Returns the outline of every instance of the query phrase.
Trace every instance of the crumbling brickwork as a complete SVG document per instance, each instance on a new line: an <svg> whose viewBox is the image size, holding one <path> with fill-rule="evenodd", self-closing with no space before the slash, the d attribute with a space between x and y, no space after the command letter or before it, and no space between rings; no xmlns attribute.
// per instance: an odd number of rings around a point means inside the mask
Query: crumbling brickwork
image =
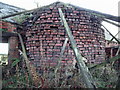
<svg viewBox="0 0 120 90"><path fill-rule="evenodd" d="M62 8L63 11L66 19L74 37L76 41L78 49L79 49L81 54L87 59L89 63L99 63L105 60L105 49L104 30L102 29L100 24L102 20L96 16L91 14L88 12L82 9L82 10L76 8L72 6L67 5L60 3L55 3L48 6L44 7L41 8L36 11L34 11L33 17L29 18L25 23L26 39L26 46L27 52L29 59L31 62L32 63L39 68L42 65L40 64L45 65L55 66L59 57L61 50L62 47L64 42L67 37L65 29L61 22L60 16L59 15L58 8ZM62 59L61 64L65 65L69 63L70 64L75 59L73 51L71 47L70 42L68 42L68 43L63 56Z"/></svg>
<svg viewBox="0 0 120 90"><path fill-rule="evenodd" d="M12 24L8 22L4 21L1 21L0 19L0 29L6 31L11 32L15 30L16 29L15 25Z"/></svg>

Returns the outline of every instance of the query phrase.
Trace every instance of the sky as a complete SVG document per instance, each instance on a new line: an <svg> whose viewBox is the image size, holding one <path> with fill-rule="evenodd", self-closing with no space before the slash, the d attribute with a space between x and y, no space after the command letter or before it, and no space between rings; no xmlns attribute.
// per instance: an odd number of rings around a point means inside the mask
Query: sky
<svg viewBox="0 0 120 90"><path fill-rule="evenodd" d="M0 2L6 3L11 5L26 9L27 10L33 9L38 7L37 6L36 3L40 4L39 5L39 7L51 4L52 3L57 1L61 1L65 3L69 3L75 5L85 8L101 12L109 14L116 16L118 16L118 4L119 0L0 0ZM118 27L112 25L105 22L103 22L103 24L114 36L118 31ZM111 38L108 33L105 33L107 37L105 38L110 39L111 39Z"/></svg>
<svg viewBox="0 0 120 90"><path fill-rule="evenodd" d="M68 3L79 6L85 8L101 12L109 14L116 16L118 16L118 4L119 0L0 0L0 2L6 3L12 5L23 8L28 10L33 9L37 7L36 3L40 4L39 5L39 7L51 4L52 3L57 1L61 1L67 3ZM118 28L115 26L111 25L107 23L103 23L106 27L107 28L113 33L114 36L118 31Z"/></svg>
<svg viewBox="0 0 120 90"><path fill-rule="evenodd" d="M0 54L8 54L8 44L6 43L0 43Z"/></svg>
<svg viewBox="0 0 120 90"><path fill-rule="evenodd" d="M26 10L32 9L37 7L36 3L39 3L39 6L42 6L47 5L54 2L59 1L61 1L66 3L70 3L81 7L90 9L99 11L110 14L118 16L116 15L118 15L117 11L118 13L118 4L119 0L0 0L0 2L6 3L12 5L23 8L28 9Z"/></svg>

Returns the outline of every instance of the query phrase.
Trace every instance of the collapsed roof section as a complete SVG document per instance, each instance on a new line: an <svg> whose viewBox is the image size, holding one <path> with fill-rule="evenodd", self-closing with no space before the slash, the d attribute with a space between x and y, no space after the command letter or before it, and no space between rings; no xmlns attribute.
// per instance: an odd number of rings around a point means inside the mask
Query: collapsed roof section
<svg viewBox="0 0 120 90"><path fill-rule="evenodd" d="M57 4L63 4L67 7L70 7L75 8L79 10L84 10L96 16L100 17L104 19L108 19L113 21L120 22L120 17L115 16L108 14L103 13L96 11L88 9L83 8L78 6L73 5L64 3L62 2L57 2L53 3L49 5L38 8L30 10L28 10L21 12L13 14L0 17L0 19L4 19L17 15L30 12L31 13L33 13L33 16L36 12L35 11L41 10L46 8L49 7L53 6Z"/></svg>
<svg viewBox="0 0 120 90"><path fill-rule="evenodd" d="M26 10L15 6L10 5L0 2L0 17L2 17L13 14L20 12ZM11 19L13 18L6 18L5 20L12 22L15 22Z"/></svg>

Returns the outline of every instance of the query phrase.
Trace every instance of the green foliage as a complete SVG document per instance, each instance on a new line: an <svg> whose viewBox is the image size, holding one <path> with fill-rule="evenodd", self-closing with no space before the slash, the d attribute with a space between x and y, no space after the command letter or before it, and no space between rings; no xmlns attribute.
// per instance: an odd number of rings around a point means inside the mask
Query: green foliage
<svg viewBox="0 0 120 90"><path fill-rule="evenodd" d="M119 60L117 59L120 59L120 55L118 55L113 57L110 59L111 64L113 61Z"/></svg>
<svg viewBox="0 0 120 90"><path fill-rule="evenodd" d="M1 54L0 57L0 65L2 65L3 66L8 64L8 56L4 54Z"/></svg>
<svg viewBox="0 0 120 90"><path fill-rule="evenodd" d="M13 62L11 66L13 67L17 65L20 61L20 60L16 58L11 60L13 60Z"/></svg>
<svg viewBox="0 0 120 90"><path fill-rule="evenodd" d="M22 83L27 83L26 82L26 77L23 75L22 75L19 77L16 75L12 76L10 76L12 77L6 80L4 80L2 81L3 87L4 88L18 88L20 86L21 88L26 86L22 84ZM20 82L21 82L21 83L21 84L17 83Z"/></svg>
<svg viewBox="0 0 120 90"><path fill-rule="evenodd" d="M108 64L105 66L103 66L95 69L91 71L92 74L96 83L97 83L97 87L102 88L115 88L118 77L117 72Z"/></svg>
<svg viewBox="0 0 120 90"><path fill-rule="evenodd" d="M20 24L23 22L25 22L23 21L31 16L29 15L22 15L24 14L17 16L13 18L14 21Z"/></svg>
<svg viewBox="0 0 120 90"><path fill-rule="evenodd" d="M109 63L105 61L106 62L103 62L99 64L94 65L90 65L89 68L91 70L95 70L93 69L99 68L106 65L107 64ZM120 60L120 55L116 55L118 56L115 56L109 59L110 63L117 61L119 58Z"/></svg>
<svg viewBox="0 0 120 90"><path fill-rule="evenodd" d="M7 31L7 29L4 29L0 28L0 31Z"/></svg>

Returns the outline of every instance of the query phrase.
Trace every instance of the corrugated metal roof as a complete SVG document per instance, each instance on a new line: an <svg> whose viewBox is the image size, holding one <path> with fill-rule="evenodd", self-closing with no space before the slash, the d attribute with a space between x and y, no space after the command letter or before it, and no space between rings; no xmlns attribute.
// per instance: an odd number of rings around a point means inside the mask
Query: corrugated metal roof
<svg viewBox="0 0 120 90"><path fill-rule="evenodd" d="M24 9L10 5L0 2L0 17L7 16L5 15L9 15L19 12L26 10ZM11 19L13 18L8 18L6 20L11 22L15 22Z"/></svg>

